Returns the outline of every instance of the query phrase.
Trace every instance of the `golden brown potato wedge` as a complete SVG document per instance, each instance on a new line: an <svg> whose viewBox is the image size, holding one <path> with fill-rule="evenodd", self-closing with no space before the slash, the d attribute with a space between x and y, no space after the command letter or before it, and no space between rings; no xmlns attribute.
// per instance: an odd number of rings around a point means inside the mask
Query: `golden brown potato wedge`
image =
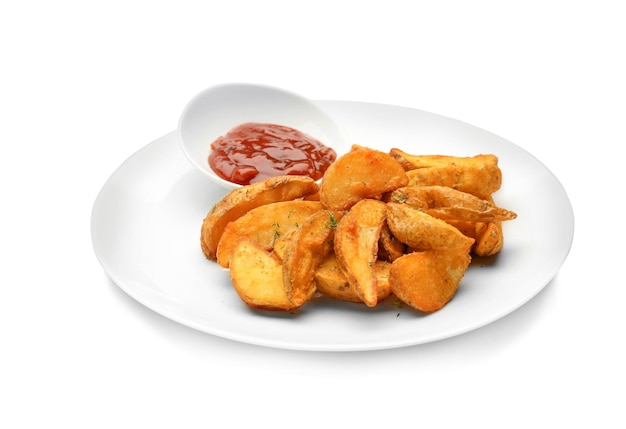
<svg viewBox="0 0 626 429"><path fill-rule="evenodd" d="M217 203L202 222L201 245L205 256L230 270L232 282L239 297L250 307L271 310L294 310L308 302L316 292L340 300L362 303L372 308L393 294L413 308L428 313L441 309L453 298L473 255L490 256L501 250L503 243L502 222L517 218L515 213L495 205L491 195L500 188L502 179L497 157L493 155L462 157L439 155L412 155L395 148L387 153L354 144L350 152L336 160L326 172L319 186L310 178L303 176L281 176L246 186L230 193Z"/></svg>
<svg viewBox="0 0 626 429"><path fill-rule="evenodd" d="M502 179L502 173L498 165L498 158L494 155L479 155L472 157L449 157L445 156L413 157L412 161L419 167L409 169L406 173L409 180L408 185L428 186L433 185L444 186L460 190L482 198L489 196L501 187ZM436 160L422 163L415 160L421 158L427 158ZM406 162L402 165L406 168Z"/></svg>
<svg viewBox="0 0 626 429"><path fill-rule="evenodd" d="M382 227L385 221L387 211L385 203L377 200L366 199L358 202L347 212L339 223L335 232L334 249L336 256L350 283L355 286L355 290L364 303L371 307L375 306L378 300L377 281L373 271L373 266L377 259L378 249L378 244Z"/></svg>
<svg viewBox="0 0 626 429"><path fill-rule="evenodd" d="M295 232L284 251L283 260L283 280L286 293L288 297L294 305L301 306L312 296L316 289L314 279L315 271L322 261L333 248L333 238L336 227L344 213L340 211L321 210L309 216Z"/></svg>
<svg viewBox="0 0 626 429"><path fill-rule="evenodd" d="M397 240L399 240L414 250L421 250L455 248L468 248L473 244L474 240L461 233L458 229L444 221L429 215L420 210L411 207L405 204L391 202L387 204L387 223L391 232Z"/></svg>
<svg viewBox="0 0 626 429"><path fill-rule="evenodd" d="M322 209L321 203L314 201L292 200L266 204L255 208L228 224L224 229L216 251L217 261L223 268L228 268L230 256L240 237L246 237L255 241L268 251L272 249L277 239L286 234L291 230L299 228L310 215Z"/></svg>
<svg viewBox="0 0 626 429"><path fill-rule="evenodd" d="M363 301L357 293L355 286L350 284L346 275L339 264L334 253L330 253L319 266L315 273L315 280L317 288L317 292L332 298L350 302L363 303ZM376 261L373 267L374 274L377 280L377 300L379 303L391 295L391 289L389 279L390 263L382 261Z"/></svg>
<svg viewBox="0 0 626 429"><path fill-rule="evenodd" d="M230 265L230 274L235 291L244 302L250 307L268 310L290 310L296 307L288 298L284 288L281 263L258 244L247 238L241 238L233 252Z"/></svg>
<svg viewBox="0 0 626 429"><path fill-rule="evenodd" d="M421 210L437 218L448 221L486 222L491 221L506 221L515 219L517 215L512 211L496 206L491 198L481 198L466 192L443 186L433 185L429 186L409 186L396 189L385 196L386 201L400 202Z"/></svg>
<svg viewBox="0 0 626 429"><path fill-rule="evenodd" d="M454 296L470 262L469 248L455 248L451 249L442 249L411 253L399 258L392 263L389 276L391 289L395 296L405 303L422 312L429 313L436 311L444 307Z"/></svg>
<svg viewBox="0 0 626 429"><path fill-rule="evenodd" d="M445 155L416 155L405 152L397 148L392 148L389 153L391 157L401 164L406 171L422 168L435 167L444 167L452 165L459 165L463 166L474 165L497 165L498 161L497 155L489 154L481 154L470 157L464 157Z"/></svg>
<svg viewBox="0 0 626 429"><path fill-rule="evenodd" d="M480 222L458 221L448 220L447 222L451 224L465 235L474 239L475 243L472 247L472 253L477 256L486 257L496 255L503 247L504 242L502 221L496 220ZM486 200L495 205L493 198L489 197Z"/></svg>
<svg viewBox="0 0 626 429"><path fill-rule="evenodd" d="M317 183L309 177L303 176L278 176L234 190L229 193L217 203L213 207L203 220L200 240L203 253L209 259L215 261L218 243L227 224L235 220L252 209L269 203L292 200L314 194L319 190Z"/></svg>
<svg viewBox="0 0 626 429"><path fill-rule="evenodd" d="M325 172L320 185L320 200L325 208L333 210L346 210L360 200L379 196L386 192L401 186L405 186L408 182L404 169L392 158L388 154L375 150L363 147L358 147L337 159Z"/></svg>

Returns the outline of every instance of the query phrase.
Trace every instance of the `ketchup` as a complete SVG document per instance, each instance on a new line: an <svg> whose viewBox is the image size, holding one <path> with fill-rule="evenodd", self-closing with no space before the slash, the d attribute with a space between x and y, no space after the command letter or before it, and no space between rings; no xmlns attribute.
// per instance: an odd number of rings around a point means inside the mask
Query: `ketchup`
<svg viewBox="0 0 626 429"><path fill-rule="evenodd" d="M336 152L315 139L295 129L277 124L257 123L250 122L242 124L234 128L211 144L212 151L208 160L211 167L220 177L234 183L245 185L280 175L301 175L308 176L316 180L320 179L328 167L337 157Z"/></svg>

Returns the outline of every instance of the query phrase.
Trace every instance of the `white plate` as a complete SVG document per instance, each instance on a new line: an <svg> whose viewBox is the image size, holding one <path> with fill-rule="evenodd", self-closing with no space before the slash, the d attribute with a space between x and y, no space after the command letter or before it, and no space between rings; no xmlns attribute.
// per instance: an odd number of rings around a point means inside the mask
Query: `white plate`
<svg viewBox="0 0 626 429"><path fill-rule="evenodd" d="M518 219L504 224L505 246L497 258L489 261L474 260L464 277L455 298L437 313L422 315L405 306L397 308L391 303L368 309L365 305L326 300L309 302L296 314L251 310L239 299L231 285L228 271L205 259L200 249L199 236L202 220L215 202L226 193L193 167L183 155L173 132L148 145L133 155L116 170L99 193L93 207L91 230L94 250L105 271L117 285L145 306L175 321L204 332L242 342L287 349L330 351L372 350L415 345L455 336L483 326L516 310L543 289L556 274L567 256L573 240L574 218L569 200L561 184L547 168L526 151L493 134L462 122L414 109L365 103L320 101L320 105L340 122L354 143L383 150L396 147L412 153L469 156L481 153L492 153L498 155L503 173L503 186L494 196L498 205L517 212Z"/></svg>

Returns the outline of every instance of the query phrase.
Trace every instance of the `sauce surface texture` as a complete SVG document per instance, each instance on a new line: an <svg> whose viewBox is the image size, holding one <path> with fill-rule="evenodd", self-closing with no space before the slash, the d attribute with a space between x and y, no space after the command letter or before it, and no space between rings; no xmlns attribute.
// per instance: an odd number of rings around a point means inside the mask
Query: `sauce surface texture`
<svg viewBox="0 0 626 429"><path fill-rule="evenodd" d="M336 152L319 141L295 129L277 124L257 123L251 122L242 124L234 128L211 144L211 151L208 161L210 166L221 178L237 184L245 185L280 175L302 175L311 177L316 180L320 179L328 167L337 157Z"/></svg>

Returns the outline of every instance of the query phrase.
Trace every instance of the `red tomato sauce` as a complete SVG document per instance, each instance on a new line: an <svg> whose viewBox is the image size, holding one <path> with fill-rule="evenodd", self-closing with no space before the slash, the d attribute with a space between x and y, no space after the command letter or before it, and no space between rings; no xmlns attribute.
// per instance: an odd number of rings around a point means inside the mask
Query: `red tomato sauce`
<svg viewBox="0 0 626 429"><path fill-rule="evenodd" d="M317 140L295 129L281 125L261 123L245 123L234 128L211 144L211 152L208 160L211 167L220 177L234 183L245 185L280 175L302 175L311 177L316 180L320 179L328 167L337 157L336 152Z"/></svg>

